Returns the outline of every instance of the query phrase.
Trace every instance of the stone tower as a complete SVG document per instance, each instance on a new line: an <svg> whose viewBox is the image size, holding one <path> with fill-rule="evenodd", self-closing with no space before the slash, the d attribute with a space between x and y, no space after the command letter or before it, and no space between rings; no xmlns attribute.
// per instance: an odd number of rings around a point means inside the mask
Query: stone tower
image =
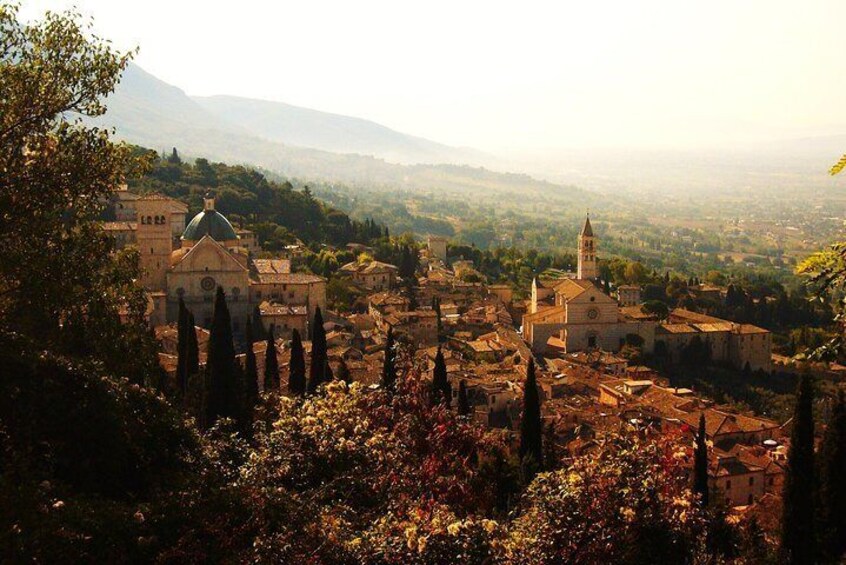
<svg viewBox="0 0 846 565"><path fill-rule="evenodd" d="M578 255L577 278L582 279L596 280L599 275L596 254L596 243L588 215L579 236L578 241Z"/></svg>
<svg viewBox="0 0 846 565"><path fill-rule="evenodd" d="M137 218L137 242L140 254L141 280L142 286L149 290L166 291L166 273L169 266L173 242L171 224L171 200L163 195L153 194L141 198L136 202Z"/></svg>

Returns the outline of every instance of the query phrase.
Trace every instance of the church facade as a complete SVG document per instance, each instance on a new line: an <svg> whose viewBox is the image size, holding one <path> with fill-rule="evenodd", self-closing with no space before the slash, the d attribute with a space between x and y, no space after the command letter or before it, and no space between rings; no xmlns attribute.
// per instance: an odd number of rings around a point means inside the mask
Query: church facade
<svg viewBox="0 0 846 565"><path fill-rule="evenodd" d="M215 294L218 287L223 288L232 319L233 331L237 334L243 333L247 319L258 306L266 330L274 322L278 336L288 336L294 328L302 329L303 319L311 320L317 307L326 308L326 279L315 275L291 272L289 259L255 259L225 216L216 210L213 196L208 193L204 199L204 209L188 223L178 240L173 239L171 214L174 200L161 195L153 194L137 198L134 202L137 215L134 241L140 253L141 283L148 291L154 306L151 318L161 323L176 322L180 297L192 312L198 325L208 328L212 320Z"/></svg>
<svg viewBox="0 0 846 565"><path fill-rule="evenodd" d="M739 324L679 309L673 310L667 320L661 321L642 312L638 304L632 304L630 294L621 295L619 301L604 293L598 284L597 239L587 217L578 238L578 261L576 277L550 280L533 279L531 300L523 320L523 336L535 352L542 353L557 351L569 353L589 350L618 351L628 343L638 343L645 353L660 351L674 361L680 361L687 349L697 341L710 352L711 361L728 363L739 370L748 366L752 370L771 370L771 336L769 331L747 324Z"/></svg>

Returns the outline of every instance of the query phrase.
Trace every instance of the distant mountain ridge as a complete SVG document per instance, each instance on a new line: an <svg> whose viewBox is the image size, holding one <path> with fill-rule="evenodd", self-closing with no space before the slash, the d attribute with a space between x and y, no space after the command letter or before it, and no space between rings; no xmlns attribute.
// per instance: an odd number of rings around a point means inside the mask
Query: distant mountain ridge
<svg viewBox="0 0 846 565"><path fill-rule="evenodd" d="M265 103L230 97L191 98L183 91L158 79L136 65L129 65L116 91L106 100L107 114L90 121L99 126L115 128L117 138L162 151L176 146L183 155L201 157L230 163L257 166L289 178L318 180L372 188L422 190L470 195L478 201L497 202L503 194L520 196L534 192L589 206L596 195L585 191L538 180L527 175L504 173L468 164L467 150L458 149L394 131L372 122L269 102ZM381 157L352 152L342 152L299 146L281 139L291 139L326 146L367 149L408 154L413 151L433 158L455 150L455 160L436 163L400 164ZM266 109L268 113L267 124L259 124Z"/></svg>
<svg viewBox="0 0 846 565"><path fill-rule="evenodd" d="M419 137L401 133L369 120L310 109L277 102L221 95L206 97L190 97L217 118L240 126L268 140L296 146L334 152L367 155L402 164L437 163L461 164L474 163L490 158L481 153L471 150L451 147Z"/></svg>

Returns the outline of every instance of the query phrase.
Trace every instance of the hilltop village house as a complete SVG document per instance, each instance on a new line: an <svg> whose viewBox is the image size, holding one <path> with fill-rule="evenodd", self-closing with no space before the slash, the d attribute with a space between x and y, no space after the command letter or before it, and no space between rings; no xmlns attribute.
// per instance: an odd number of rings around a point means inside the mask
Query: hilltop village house
<svg viewBox="0 0 846 565"><path fill-rule="evenodd" d="M748 365L751 370L771 370L772 339L769 331L747 324L740 324L680 309L673 310L666 322L642 313L639 306L631 304L635 294L630 288L621 293L620 302L602 292L597 284L598 271L596 251L597 243L588 217L578 238L578 265L576 277L551 280L533 280L530 306L523 318L523 335L534 351L545 354L550 348L568 352L598 349L614 352L631 342L641 343L645 352L660 352L677 362L686 349L697 341L710 352L710 360L717 362L725 362L740 370Z"/></svg>
<svg viewBox="0 0 846 565"><path fill-rule="evenodd" d="M388 290L394 287L396 280L398 268L390 264L374 260L362 262L354 261L342 266L339 271L339 275L348 277L356 284L366 289L378 291Z"/></svg>
<svg viewBox="0 0 846 565"><path fill-rule="evenodd" d="M219 285L225 291L235 333L243 333L246 319L258 305L265 329L273 323L280 335L288 335L294 328L302 330L312 318L317 307L326 308L326 279L315 275L291 272L289 259L261 260L252 258L250 250L244 243L253 248L252 240L243 241L226 217L215 209L213 196L209 193L204 197L204 209L191 220L178 239L173 237L173 226L179 223L172 217L182 212L181 204L163 195L154 194L130 198L124 194L117 198L118 203L131 202L136 215L134 226L126 221L106 223L106 231L116 231L114 223L123 224L134 233L134 237L124 237L125 244L133 242L139 249L143 285L148 291L153 304L151 323L155 325L176 321L178 314L178 304L180 296L192 312L198 325L207 327L211 324L216 289Z"/></svg>

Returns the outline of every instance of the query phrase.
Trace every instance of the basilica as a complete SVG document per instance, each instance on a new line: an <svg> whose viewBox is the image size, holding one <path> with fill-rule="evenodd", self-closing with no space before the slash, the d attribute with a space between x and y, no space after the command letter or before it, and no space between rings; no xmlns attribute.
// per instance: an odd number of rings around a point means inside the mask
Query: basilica
<svg viewBox="0 0 846 565"><path fill-rule="evenodd" d="M180 297L192 312L198 325L207 327L211 324L215 293L219 286L225 291L235 334L243 333L246 320L258 308L266 330L273 323L278 335L287 336L294 328L305 333L317 307L325 308L326 294L326 279L315 275L291 272L291 262L286 259L256 259L252 250L253 246L243 230L237 231L223 214L216 210L214 196L208 192L204 199L204 207L187 225L179 236L174 236L174 225L184 225L185 208L166 196L153 194L132 198L132 210L126 211L128 197L121 200L123 218L134 214L136 222L109 222L106 226L107 231L124 233L123 245L136 245L140 253L141 283L147 290L152 302L151 324L155 325L176 321Z"/></svg>
<svg viewBox="0 0 846 565"><path fill-rule="evenodd" d="M530 301L523 319L523 335L532 348L539 353L558 351L568 353L590 350L616 352L628 343L637 343L646 354L659 351L677 362L691 342L698 340L708 349L713 361L726 363L739 369L748 367L752 370L772 370L770 331L747 324L740 324L681 309L672 310L665 321L643 312L640 305L639 290L630 286L622 287L618 300L603 292L598 283L597 240L588 216L578 236L577 272L574 277L533 280Z"/></svg>

